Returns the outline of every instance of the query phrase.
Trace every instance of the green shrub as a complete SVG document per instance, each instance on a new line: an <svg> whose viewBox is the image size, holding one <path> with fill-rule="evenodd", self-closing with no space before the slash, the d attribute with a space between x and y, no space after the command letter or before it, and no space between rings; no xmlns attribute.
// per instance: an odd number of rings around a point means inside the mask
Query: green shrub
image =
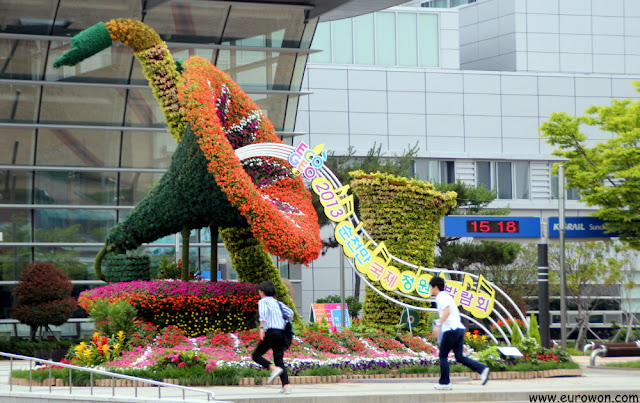
<svg viewBox="0 0 640 403"><path fill-rule="evenodd" d="M536 315L532 314L530 316L529 332L528 335L534 338L538 344L539 345L541 345L541 338L539 329Z"/></svg>
<svg viewBox="0 0 640 403"><path fill-rule="evenodd" d="M340 375L344 372L341 369L327 366L320 366L322 367L313 368L300 371L299 376L327 376Z"/></svg>
<svg viewBox="0 0 640 403"><path fill-rule="evenodd" d="M128 282L138 280L150 281L150 260L149 256L132 254L128 255L118 254L120 255L109 255L105 260L106 269L105 280L110 283L115 282Z"/></svg>
<svg viewBox="0 0 640 403"><path fill-rule="evenodd" d="M110 303L105 300L96 300L91 306L89 310L89 315L95 320L95 330L101 332L105 335L110 336L114 335L121 331L128 335L131 334L134 328L134 320L137 314L137 310L132 305L125 301L121 300Z"/></svg>

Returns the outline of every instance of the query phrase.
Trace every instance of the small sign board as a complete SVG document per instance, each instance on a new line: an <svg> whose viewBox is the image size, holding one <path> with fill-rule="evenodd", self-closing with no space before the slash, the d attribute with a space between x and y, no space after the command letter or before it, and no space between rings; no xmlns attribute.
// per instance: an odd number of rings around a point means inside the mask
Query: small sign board
<svg viewBox="0 0 640 403"><path fill-rule="evenodd" d="M345 325L341 325L341 304L337 303L327 303L323 304L311 304L311 316L310 320L313 322L320 323L324 320L331 326L335 326L337 328L344 327L349 328L351 325L348 311L346 303L344 306Z"/></svg>
<svg viewBox="0 0 640 403"><path fill-rule="evenodd" d="M504 356L507 357L523 357L523 355L519 350L518 348L511 346L501 346L503 347L498 347L499 352Z"/></svg>
<svg viewBox="0 0 640 403"><path fill-rule="evenodd" d="M594 217L565 217L565 238L603 238L616 237L619 235L615 233L606 233L604 226L605 222L601 219ZM559 238L559 217L549 217L549 238Z"/></svg>

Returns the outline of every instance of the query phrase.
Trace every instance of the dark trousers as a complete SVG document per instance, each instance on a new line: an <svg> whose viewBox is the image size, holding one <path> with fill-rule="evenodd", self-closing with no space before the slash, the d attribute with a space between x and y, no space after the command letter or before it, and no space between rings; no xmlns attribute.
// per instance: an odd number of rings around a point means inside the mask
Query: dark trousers
<svg viewBox="0 0 640 403"><path fill-rule="evenodd" d="M449 352L453 350L457 362L468 367L475 372L480 373L487 367L463 355L463 343L465 330L463 329L445 331L442 335L442 340L440 346L439 358L440 362L440 372L441 374L439 382L441 384L450 384L450 371L449 364L447 359Z"/></svg>
<svg viewBox="0 0 640 403"><path fill-rule="evenodd" d="M286 349L285 336L284 330L272 329L267 329L264 339L259 342L252 354L252 359L266 369L268 369L271 363L262 356L271 348L273 352L274 364L283 369L283 371L280 376L281 381L283 386L289 384L289 381L286 368L283 361L284 353Z"/></svg>

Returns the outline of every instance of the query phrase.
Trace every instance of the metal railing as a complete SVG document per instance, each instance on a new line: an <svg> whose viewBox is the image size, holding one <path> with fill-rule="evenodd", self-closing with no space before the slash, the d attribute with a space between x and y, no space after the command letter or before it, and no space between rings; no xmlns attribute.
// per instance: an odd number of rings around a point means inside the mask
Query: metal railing
<svg viewBox="0 0 640 403"><path fill-rule="evenodd" d="M90 372L90 394L93 395L94 382L93 375L97 374L111 377L112 396L115 396L115 378L124 379L134 381L134 389L135 397L138 398L138 383L144 383L158 386L158 399L162 399L161 391L163 387L177 388L182 390L182 399L185 400L187 391L206 394L208 401L215 399L215 395L213 391L206 390L180 385L173 384L142 378L84 367L31 357L1 352L0 356L6 357L10 359L9 381L10 391L13 391L13 360L17 359L29 361L29 392L32 392L33 376L33 362L48 364L49 374L49 394L52 390L52 367L55 366L69 369L69 392L71 395L73 386L72 373L73 369L86 372Z"/></svg>

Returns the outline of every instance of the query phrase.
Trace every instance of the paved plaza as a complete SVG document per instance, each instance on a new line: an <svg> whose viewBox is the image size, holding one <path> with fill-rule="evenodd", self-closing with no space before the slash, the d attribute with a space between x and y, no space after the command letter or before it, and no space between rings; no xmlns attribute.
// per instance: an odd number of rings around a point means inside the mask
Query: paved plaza
<svg viewBox="0 0 640 403"><path fill-rule="evenodd" d="M486 386L481 386L479 381L463 377L453 378L453 391L437 391L432 387L438 378L410 379L385 379L322 384L295 385L291 395L279 395L279 385L261 386L218 386L201 388L215 392L215 402L249 403L285 401L307 403L370 403L451 402L539 402L547 401L584 402L640 402L640 370L602 367L604 363L631 360L627 358L599 358L595 367L588 367L588 357L573 357L583 367L583 376L520 380L491 380ZM13 386L10 392L8 383L9 363L3 360L0 364L0 403L46 402L182 402L202 402L207 400L204 394L186 393L184 401L181 390L162 388L162 398L158 400L158 387L137 387L137 398L133 388L94 387L92 396L88 387L75 387L70 395L69 387L53 387L51 394L48 387L34 387L31 393L28 386ZM14 367L25 364L15 362Z"/></svg>

